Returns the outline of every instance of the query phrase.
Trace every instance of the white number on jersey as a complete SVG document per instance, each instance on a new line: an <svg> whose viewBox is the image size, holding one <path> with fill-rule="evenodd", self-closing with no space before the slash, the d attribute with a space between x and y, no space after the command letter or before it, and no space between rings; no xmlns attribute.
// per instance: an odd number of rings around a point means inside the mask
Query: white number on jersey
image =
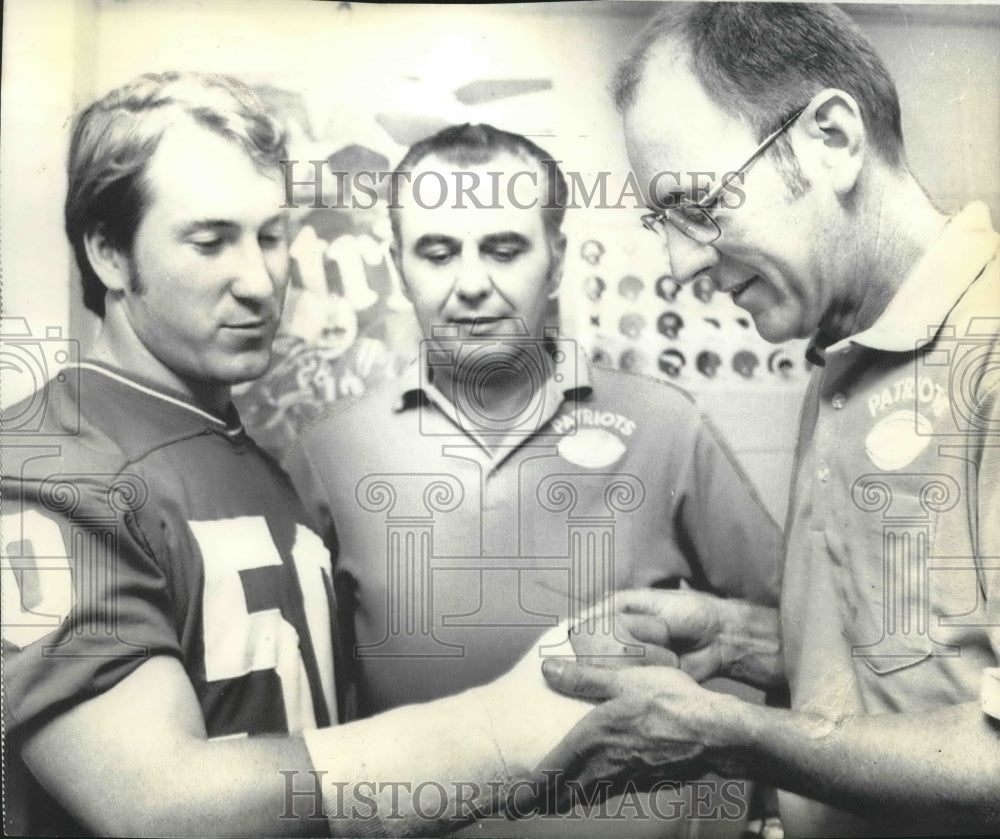
<svg viewBox="0 0 1000 839"><path fill-rule="evenodd" d="M317 726L307 674L299 649L299 635L277 607L249 613L240 571L283 564L264 517L240 517L229 519L189 522L204 559L203 615L206 677L209 682L238 678L254 671L275 670L280 680L289 732L294 732ZM323 592L322 581L314 575L328 563L328 555L319 537L300 526L293 552L310 622L309 628L318 658L328 657L329 662L318 662L331 709L333 704L332 657L329 616L324 600L325 627L317 625L323 618L313 619L314 596L309 591L316 587Z"/></svg>
<svg viewBox="0 0 1000 839"><path fill-rule="evenodd" d="M72 609L74 597L70 560L59 524L34 509L2 516L2 548L0 566L2 573L2 633L5 640L21 649L41 639L60 626Z"/></svg>

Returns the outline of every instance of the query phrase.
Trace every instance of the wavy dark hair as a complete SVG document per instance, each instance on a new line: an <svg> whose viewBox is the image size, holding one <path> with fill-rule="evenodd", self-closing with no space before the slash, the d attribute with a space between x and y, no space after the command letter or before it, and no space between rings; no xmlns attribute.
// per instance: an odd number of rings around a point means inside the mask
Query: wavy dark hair
<svg viewBox="0 0 1000 839"><path fill-rule="evenodd" d="M81 274L85 307L103 318L106 288L89 263L84 244L85 237L100 227L116 249L128 252L149 201L149 189L144 177L148 164L170 124L185 117L241 146L262 172L277 166L279 161L287 157L284 134L251 89L234 77L190 72L147 73L107 94L80 112L73 121L68 158L68 188L65 206L65 228Z"/></svg>

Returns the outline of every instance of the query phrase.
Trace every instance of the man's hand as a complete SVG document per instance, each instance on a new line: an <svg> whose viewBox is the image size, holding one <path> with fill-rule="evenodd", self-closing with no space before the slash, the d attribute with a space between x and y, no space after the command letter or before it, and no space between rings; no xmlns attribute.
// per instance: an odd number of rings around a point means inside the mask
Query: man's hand
<svg viewBox="0 0 1000 839"><path fill-rule="evenodd" d="M545 812L567 812L580 797L591 803L622 791L626 783L639 790L664 779L682 780L699 776L716 767L706 760L714 748L723 746L716 733L734 698L702 689L691 677L675 668L663 667L611 669L562 660L547 660L542 669L550 685L562 693L604 702L584 717L541 763L536 778L518 788L510 810L523 815L536 809Z"/></svg>
<svg viewBox="0 0 1000 839"><path fill-rule="evenodd" d="M576 631L570 636L580 661L609 664L674 664L698 682L717 676L733 678L767 690L783 683L783 672L777 610L743 601L726 599L698 591L645 589L618 592L595 608L582 626L587 627L598 620L613 629L602 633ZM642 655L622 653L624 643L627 649L640 649ZM662 650L667 650L674 655L664 655Z"/></svg>
<svg viewBox="0 0 1000 839"><path fill-rule="evenodd" d="M578 622L570 628L568 636L572 646L565 651L583 663L605 667L622 667L655 665L678 667L678 658L671 649L669 628L665 622L656 615L618 611L614 595L592 609Z"/></svg>

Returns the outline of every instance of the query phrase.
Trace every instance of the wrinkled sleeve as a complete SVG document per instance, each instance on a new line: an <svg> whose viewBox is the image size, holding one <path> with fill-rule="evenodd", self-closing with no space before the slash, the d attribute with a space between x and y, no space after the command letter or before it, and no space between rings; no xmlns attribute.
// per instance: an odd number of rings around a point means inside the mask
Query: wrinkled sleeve
<svg viewBox="0 0 1000 839"><path fill-rule="evenodd" d="M335 667L339 720L342 724L358 717L358 688L360 673L354 653L356 638L354 619L357 599L356 582L338 564L340 548L331 508L329 492L306 442L302 439L291 447L282 463L289 476L313 526L321 536L329 551L333 562L333 582L337 619L334 627Z"/></svg>
<svg viewBox="0 0 1000 839"><path fill-rule="evenodd" d="M690 453L685 470L678 483L679 487L674 512L678 534L688 546L695 572L695 580L708 589L723 596L743 598L769 606L777 606L783 541L780 529L765 509L749 479L742 471L709 422L699 416L692 432Z"/></svg>
<svg viewBox="0 0 1000 839"><path fill-rule="evenodd" d="M86 480L4 481L2 583L5 722L9 736L27 733L74 706L113 687L150 658L157 655L181 655L166 576L154 558L128 505L141 482L124 476L108 483Z"/></svg>

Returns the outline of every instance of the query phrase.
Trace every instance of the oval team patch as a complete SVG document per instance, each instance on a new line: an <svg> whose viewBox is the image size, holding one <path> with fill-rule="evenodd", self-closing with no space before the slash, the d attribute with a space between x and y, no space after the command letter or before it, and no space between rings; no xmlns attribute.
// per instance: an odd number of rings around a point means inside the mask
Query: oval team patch
<svg viewBox="0 0 1000 839"><path fill-rule="evenodd" d="M884 417L871 429L865 440L865 452L874 465L884 471L895 471L906 467L916 459L931 441L932 425L926 417L912 410L898 410Z"/></svg>
<svg viewBox="0 0 1000 839"><path fill-rule="evenodd" d="M617 435L603 428L584 427L578 429L575 434L564 436L558 445L558 452L566 461L585 468L602 468L610 466L620 459L626 450L626 446Z"/></svg>

